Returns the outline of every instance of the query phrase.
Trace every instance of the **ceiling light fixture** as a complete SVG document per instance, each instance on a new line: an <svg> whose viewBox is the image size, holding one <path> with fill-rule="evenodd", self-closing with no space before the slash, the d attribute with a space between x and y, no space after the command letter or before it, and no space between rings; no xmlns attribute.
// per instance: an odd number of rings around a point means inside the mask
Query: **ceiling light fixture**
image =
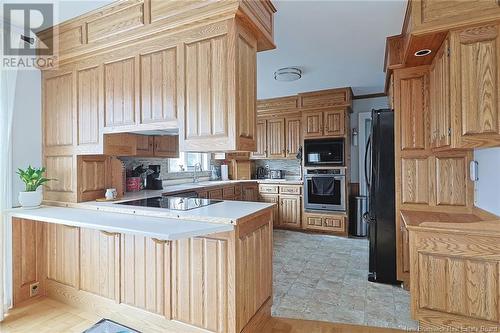
<svg viewBox="0 0 500 333"><path fill-rule="evenodd" d="M294 67L286 67L284 68L278 69L274 74L274 79L278 81L294 81L300 79L302 75L302 70L298 68Z"/></svg>
<svg viewBox="0 0 500 333"><path fill-rule="evenodd" d="M420 57L426 56L430 54L431 54L432 51L429 49L423 49L416 51L414 54L415 56Z"/></svg>

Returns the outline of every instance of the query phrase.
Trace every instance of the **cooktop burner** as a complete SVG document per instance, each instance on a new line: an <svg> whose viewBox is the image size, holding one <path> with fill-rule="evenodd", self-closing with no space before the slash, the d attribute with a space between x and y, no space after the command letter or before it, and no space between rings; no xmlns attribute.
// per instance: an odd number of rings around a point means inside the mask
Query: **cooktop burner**
<svg viewBox="0 0 500 333"><path fill-rule="evenodd" d="M165 196L163 197L155 197L144 199L134 200L122 202L117 204L134 206L151 207L162 208L174 210L178 210L185 211L206 206L222 202L222 200L218 200L199 198L187 197L183 197Z"/></svg>

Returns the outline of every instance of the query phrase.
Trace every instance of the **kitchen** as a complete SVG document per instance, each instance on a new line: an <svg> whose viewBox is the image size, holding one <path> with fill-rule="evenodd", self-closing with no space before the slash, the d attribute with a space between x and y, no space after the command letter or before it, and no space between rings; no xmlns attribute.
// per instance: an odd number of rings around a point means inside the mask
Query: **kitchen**
<svg viewBox="0 0 500 333"><path fill-rule="evenodd" d="M1 329L19 331L102 332L107 327L134 332L294 332L319 331L380 332L498 327L498 252L497 245L500 203L496 197L500 109L499 30L500 10L496 2L387 1L361 2L326 1L316 3L260 0L197 2L133 0L121 1L58 2L59 21L38 28L35 40L50 46L57 39L57 67L2 72L2 111L8 111L1 133L9 144L2 152L2 211L3 275ZM20 23L10 16L9 33L29 44ZM355 41L346 31L362 31L363 40Z"/></svg>

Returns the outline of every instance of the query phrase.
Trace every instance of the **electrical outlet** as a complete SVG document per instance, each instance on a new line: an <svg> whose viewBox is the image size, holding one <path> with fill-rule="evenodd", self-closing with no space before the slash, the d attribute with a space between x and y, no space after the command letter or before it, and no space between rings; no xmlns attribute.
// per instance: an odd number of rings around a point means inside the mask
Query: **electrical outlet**
<svg viewBox="0 0 500 333"><path fill-rule="evenodd" d="M36 283L30 284L30 297L33 297L38 295L39 291L39 282L34 282Z"/></svg>

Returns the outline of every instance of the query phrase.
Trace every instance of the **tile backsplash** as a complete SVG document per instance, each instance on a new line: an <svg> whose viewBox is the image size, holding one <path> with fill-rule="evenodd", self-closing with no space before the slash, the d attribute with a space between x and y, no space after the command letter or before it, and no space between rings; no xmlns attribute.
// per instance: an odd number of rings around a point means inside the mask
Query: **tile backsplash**
<svg viewBox="0 0 500 333"><path fill-rule="evenodd" d="M127 170L132 169L143 164L146 168L150 165L160 165L160 179L165 180L172 180L190 178L192 177L192 172L168 172L168 158L131 158L123 157L119 160L123 161ZM210 175L210 172L207 170L202 171L204 172L199 173L199 176L206 177Z"/></svg>
<svg viewBox="0 0 500 333"><path fill-rule="evenodd" d="M283 159L284 160L255 160L255 166L256 168L260 167L264 167L268 165L270 169L276 169L285 171L285 178L299 178L302 176L301 167L301 161L296 159L291 160L287 160Z"/></svg>

